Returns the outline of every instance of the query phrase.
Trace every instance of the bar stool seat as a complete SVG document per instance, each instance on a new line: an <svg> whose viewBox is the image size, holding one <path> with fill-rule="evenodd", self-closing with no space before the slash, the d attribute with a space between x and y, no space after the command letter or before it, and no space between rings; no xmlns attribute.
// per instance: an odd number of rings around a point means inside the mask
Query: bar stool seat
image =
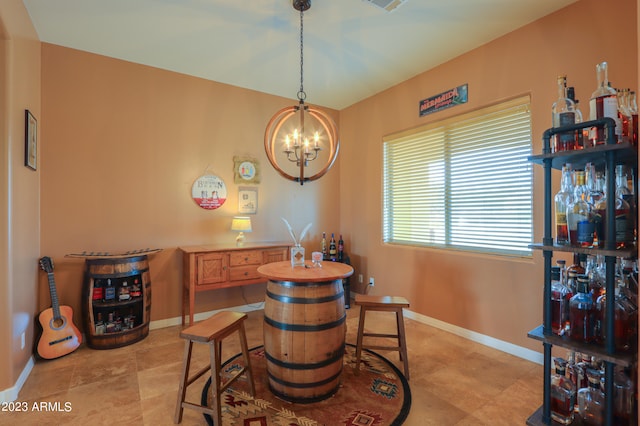
<svg viewBox="0 0 640 426"><path fill-rule="evenodd" d="M223 311L215 314L209 318L182 330L179 337L186 339L183 363L183 371L178 393L177 403L174 418L174 423L181 423L184 408L189 408L211 415L216 426L222 425L221 404L221 396L225 389L241 376L246 375L250 388L251 395L255 397L255 389L244 325L247 315L243 313ZM245 366L224 384L220 376L221 370L222 340L235 332L239 334ZM208 371L211 371L211 384L213 399L212 408L185 401L187 387ZM210 345L210 364L200 370L191 376L189 371L193 346L194 343L204 343Z"/></svg>
<svg viewBox="0 0 640 426"><path fill-rule="evenodd" d="M404 325L403 308L409 308L409 301L403 297L393 296L378 296L357 294L355 298L355 305L360 305L360 310L356 350L356 375L359 371L362 349L369 349L398 351L400 359L403 363L405 378L409 380L409 370L406 341ZM396 334L389 334L368 332L364 332L366 311L376 311L395 312L396 316ZM383 345L365 344L364 337L392 338L397 340L397 346Z"/></svg>

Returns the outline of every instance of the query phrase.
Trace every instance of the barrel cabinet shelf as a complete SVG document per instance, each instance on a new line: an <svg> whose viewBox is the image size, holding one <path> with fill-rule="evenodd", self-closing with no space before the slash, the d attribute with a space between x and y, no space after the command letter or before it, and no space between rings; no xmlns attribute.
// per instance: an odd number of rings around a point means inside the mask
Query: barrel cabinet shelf
<svg viewBox="0 0 640 426"><path fill-rule="evenodd" d="M85 260L85 275L83 289L83 320L87 346L95 349L110 349L125 346L139 341L145 338L149 332L149 328L151 304L151 286L148 260L146 255L126 257L93 258Z"/></svg>

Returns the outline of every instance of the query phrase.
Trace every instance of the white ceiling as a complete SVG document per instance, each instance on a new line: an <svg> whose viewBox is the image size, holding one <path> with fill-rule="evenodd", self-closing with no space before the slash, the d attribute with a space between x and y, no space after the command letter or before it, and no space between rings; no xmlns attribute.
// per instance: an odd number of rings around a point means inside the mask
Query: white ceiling
<svg viewBox="0 0 640 426"><path fill-rule="evenodd" d="M220 82L295 99L300 85L299 12L293 9L290 0L23 0L41 41L191 75ZM409 0L390 13L362 0L315 0L304 16L304 87L309 103L341 109L403 81L576 1L572 0Z"/></svg>

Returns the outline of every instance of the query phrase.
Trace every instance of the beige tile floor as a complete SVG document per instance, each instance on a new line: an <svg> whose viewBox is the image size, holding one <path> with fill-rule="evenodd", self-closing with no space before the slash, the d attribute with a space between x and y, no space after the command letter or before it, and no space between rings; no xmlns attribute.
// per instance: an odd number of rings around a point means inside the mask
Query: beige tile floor
<svg viewBox="0 0 640 426"><path fill-rule="evenodd" d="M72 354L56 360L37 362L19 395L18 401L27 402L28 412L16 413L0 412L0 425L172 425L182 361L184 342L179 337L180 327L176 326L151 331L143 341L121 348L109 350L93 350L82 346ZM542 367L538 365L405 318L411 375L412 407L405 426L448 425L523 425L529 415L539 407L542 397ZM262 344L262 311L250 312L246 325L249 348ZM394 314L371 312L367 314L367 329L391 332L395 326ZM359 310L356 306L348 310L347 342L355 345ZM192 410L185 410L182 425L206 425L202 415ZM223 359L240 352L236 337L231 337L223 343ZM199 367L208 361L207 345L195 345L194 366ZM197 402L204 382L205 376L190 387L187 398ZM49 410L35 411L34 404L48 403ZM387 355L401 369L396 352Z"/></svg>

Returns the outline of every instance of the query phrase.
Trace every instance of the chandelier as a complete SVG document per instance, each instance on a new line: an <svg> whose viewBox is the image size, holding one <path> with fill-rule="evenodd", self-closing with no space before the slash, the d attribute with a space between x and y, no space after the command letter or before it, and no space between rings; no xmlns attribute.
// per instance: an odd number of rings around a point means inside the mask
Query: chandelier
<svg viewBox="0 0 640 426"><path fill-rule="evenodd" d="M337 128L332 118L320 109L305 104L306 94L304 90L303 67L304 63L303 22L304 11L308 10L311 5L311 0L293 0L293 8L300 12L300 86L297 96L299 104L281 109L270 120L265 131L264 142L266 153L270 163L283 177L301 184L321 178L334 165L339 149L339 141ZM312 172L308 170L310 163L320 158L324 160ZM286 171L279 163L287 164L295 162L295 168L289 164ZM328 155L318 155L326 147ZM305 170L309 175L305 176ZM279 151L280 157L276 156Z"/></svg>

